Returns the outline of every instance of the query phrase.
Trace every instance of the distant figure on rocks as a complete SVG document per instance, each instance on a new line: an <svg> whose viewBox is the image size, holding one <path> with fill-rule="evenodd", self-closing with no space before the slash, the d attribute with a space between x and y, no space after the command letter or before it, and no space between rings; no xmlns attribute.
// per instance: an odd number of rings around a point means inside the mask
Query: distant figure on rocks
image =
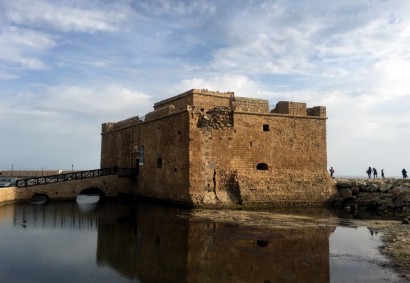
<svg viewBox="0 0 410 283"><path fill-rule="evenodd" d="M335 171L332 166L329 170L331 177L333 177L333 175L335 172Z"/></svg>
<svg viewBox="0 0 410 283"><path fill-rule="evenodd" d="M384 173L384 169L382 169L381 172L381 177L384 179L385 178Z"/></svg>
<svg viewBox="0 0 410 283"><path fill-rule="evenodd" d="M376 178L377 178L378 173L376 169L377 168L373 168L373 177Z"/></svg>
<svg viewBox="0 0 410 283"><path fill-rule="evenodd" d="M407 177L407 172L403 167L402 174L404 179L408 178Z"/></svg>
<svg viewBox="0 0 410 283"><path fill-rule="evenodd" d="M372 170L370 166L369 167L366 172L368 175L369 180L371 177Z"/></svg>

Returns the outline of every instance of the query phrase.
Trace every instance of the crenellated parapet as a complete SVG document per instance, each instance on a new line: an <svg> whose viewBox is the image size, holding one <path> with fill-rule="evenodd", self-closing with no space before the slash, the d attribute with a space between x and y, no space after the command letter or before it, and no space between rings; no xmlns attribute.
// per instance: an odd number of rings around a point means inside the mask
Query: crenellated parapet
<svg viewBox="0 0 410 283"><path fill-rule="evenodd" d="M117 122L113 123L111 122L103 123L102 126L102 134L112 131L117 130L128 127L136 125L143 122L139 117L140 116L136 116Z"/></svg>
<svg viewBox="0 0 410 283"><path fill-rule="evenodd" d="M326 117L326 107L322 106L318 106L311 108L307 108L305 103L286 101L279 101L274 109L270 111L271 113L284 114L296 116L314 116L324 118Z"/></svg>
<svg viewBox="0 0 410 283"><path fill-rule="evenodd" d="M235 97L231 100L233 109L238 112L262 113L269 113L269 104L268 100L251 98L245 97Z"/></svg>
<svg viewBox="0 0 410 283"><path fill-rule="evenodd" d="M160 108L157 108L153 111L145 115L145 121L148 121L160 118L166 116L167 116L175 112L176 110L174 105L172 104L170 104Z"/></svg>

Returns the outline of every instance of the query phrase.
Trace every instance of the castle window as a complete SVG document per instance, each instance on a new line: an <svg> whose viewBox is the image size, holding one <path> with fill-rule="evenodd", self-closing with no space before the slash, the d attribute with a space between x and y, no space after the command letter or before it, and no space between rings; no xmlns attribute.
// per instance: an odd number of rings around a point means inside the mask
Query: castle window
<svg viewBox="0 0 410 283"><path fill-rule="evenodd" d="M253 141L249 142L249 147L252 148L253 144L252 142Z"/></svg>
<svg viewBox="0 0 410 283"><path fill-rule="evenodd" d="M162 168L162 158L157 158L157 168Z"/></svg>
<svg viewBox="0 0 410 283"><path fill-rule="evenodd" d="M181 131L178 131L178 135L181 135Z"/></svg>
<svg viewBox="0 0 410 283"><path fill-rule="evenodd" d="M264 124L263 126L263 130L264 132L269 131L269 124Z"/></svg>
<svg viewBox="0 0 410 283"><path fill-rule="evenodd" d="M269 168L267 164L265 163L258 163L256 167L257 170L268 170Z"/></svg>
<svg viewBox="0 0 410 283"><path fill-rule="evenodd" d="M139 145L138 148L139 164L140 165L144 165L144 145Z"/></svg>

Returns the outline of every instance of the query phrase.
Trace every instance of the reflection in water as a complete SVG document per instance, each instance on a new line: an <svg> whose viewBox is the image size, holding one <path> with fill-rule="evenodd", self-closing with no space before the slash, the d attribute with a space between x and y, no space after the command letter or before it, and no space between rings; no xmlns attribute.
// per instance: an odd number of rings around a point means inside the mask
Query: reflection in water
<svg viewBox="0 0 410 283"><path fill-rule="evenodd" d="M330 252L329 237L335 230L336 220L328 221L330 217L328 212L319 217L287 216L266 212L222 211L204 210L185 210L154 205L128 205L108 202L98 205L95 210L84 212L74 202L64 202L38 206L19 204L0 207L0 241L2 245L0 252L0 278L6 282L88 282L92 281L105 282L336 282L329 272L343 277L343 265L340 260L336 262L337 266L331 267L333 260L329 261L329 254L338 255L339 251ZM364 274L361 278L366 278L368 266L364 266L360 274Z"/></svg>

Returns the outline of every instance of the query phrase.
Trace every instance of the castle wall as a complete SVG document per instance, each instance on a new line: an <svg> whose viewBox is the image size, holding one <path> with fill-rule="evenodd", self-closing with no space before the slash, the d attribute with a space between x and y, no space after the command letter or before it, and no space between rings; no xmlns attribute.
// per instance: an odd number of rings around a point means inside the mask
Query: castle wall
<svg viewBox="0 0 410 283"><path fill-rule="evenodd" d="M234 112L233 116L234 126L228 129L216 129L208 127L201 128L195 127L196 123L192 123L190 144L192 156L190 158L192 172L199 172L191 175L191 191L194 201L201 204L224 203L235 203L308 204L322 203L331 195L336 192L333 183L326 170L326 120L318 118L281 116L272 114L262 115Z"/></svg>
<svg viewBox="0 0 410 283"><path fill-rule="evenodd" d="M305 103L287 102L279 102L273 111L269 114L268 101L260 99L234 97L233 92L222 93L203 90L191 90L187 92L155 104L154 111L147 114L144 122L127 123L123 121L118 125L104 124L102 131L101 167L138 167L139 174L136 180L133 192L136 195L199 205L261 204L266 203L281 205L285 203L303 205L323 203L331 196L337 192L333 181L327 172L326 139L326 111L324 107L315 107L307 109ZM138 166L137 158L142 164Z"/></svg>
<svg viewBox="0 0 410 283"><path fill-rule="evenodd" d="M187 106L191 106L195 105L196 109L202 109L205 111L214 107L219 106L224 106L229 107L231 102L230 102L234 94L233 92L223 92L193 89L186 92L176 96L159 102L154 104L154 110L155 110L172 105L178 111L187 109Z"/></svg>
<svg viewBox="0 0 410 283"><path fill-rule="evenodd" d="M189 136L188 111L183 111L161 118L152 120L118 131L107 132L102 135L102 151L101 168L112 167L116 165L120 167L130 167L135 168L139 159L138 172L138 176L133 191L135 195L147 197L157 198L179 202L190 202L188 192L189 185L188 180L189 169L188 160L188 138Z"/></svg>
<svg viewBox="0 0 410 283"><path fill-rule="evenodd" d="M262 113L268 113L269 111L269 103L267 100L250 98L235 97L234 102L234 107L235 111L241 112Z"/></svg>

